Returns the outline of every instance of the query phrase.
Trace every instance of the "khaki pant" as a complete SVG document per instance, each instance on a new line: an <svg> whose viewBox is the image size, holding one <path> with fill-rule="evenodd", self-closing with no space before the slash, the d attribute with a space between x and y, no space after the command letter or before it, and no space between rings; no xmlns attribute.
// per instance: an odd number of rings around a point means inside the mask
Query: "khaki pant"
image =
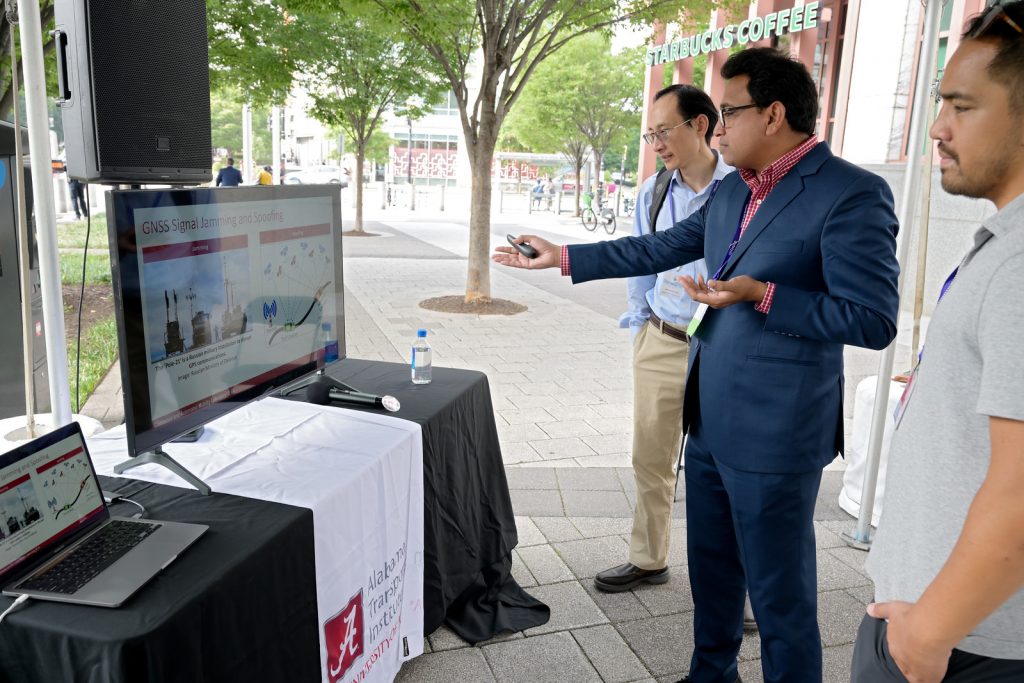
<svg viewBox="0 0 1024 683"><path fill-rule="evenodd" d="M689 343L670 337L648 323L639 330L634 343L634 415L632 460L636 484L637 498L630 544L629 562L642 569L654 570L666 567L670 539L672 506L676 472L675 468L680 446L684 388L688 361Z"/></svg>

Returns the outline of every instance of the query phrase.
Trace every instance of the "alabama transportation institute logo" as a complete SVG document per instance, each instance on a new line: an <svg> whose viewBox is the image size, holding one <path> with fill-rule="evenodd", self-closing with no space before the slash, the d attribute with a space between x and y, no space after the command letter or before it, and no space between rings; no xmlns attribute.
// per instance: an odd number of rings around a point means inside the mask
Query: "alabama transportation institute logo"
<svg viewBox="0 0 1024 683"><path fill-rule="evenodd" d="M363 612L362 590L360 590L341 611L326 621L324 625L329 683L334 683L340 680L357 660L362 656L364 649Z"/></svg>

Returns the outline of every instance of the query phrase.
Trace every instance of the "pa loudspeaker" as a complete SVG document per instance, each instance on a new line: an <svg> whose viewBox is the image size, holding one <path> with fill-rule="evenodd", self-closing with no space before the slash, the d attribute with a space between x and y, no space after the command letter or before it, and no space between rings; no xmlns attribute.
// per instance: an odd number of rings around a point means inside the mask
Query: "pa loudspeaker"
<svg viewBox="0 0 1024 683"><path fill-rule="evenodd" d="M55 0L55 35L58 69L58 102L63 114L68 176L91 182L197 184L211 180L211 127L206 0Z"/></svg>

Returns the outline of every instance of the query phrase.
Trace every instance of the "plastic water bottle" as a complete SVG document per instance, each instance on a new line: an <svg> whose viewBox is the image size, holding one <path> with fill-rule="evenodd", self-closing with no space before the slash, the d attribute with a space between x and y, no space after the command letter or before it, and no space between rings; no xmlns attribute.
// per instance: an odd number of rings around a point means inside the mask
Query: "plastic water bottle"
<svg viewBox="0 0 1024 683"><path fill-rule="evenodd" d="M333 331L332 323L328 322L322 322L322 332L324 355L324 361L325 365L335 362L339 360L339 343L337 338Z"/></svg>
<svg viewBox="0 0 1024 683"><path fill-rule="evenodd" d="M426 338L427 334L427 329L418 329L417 336L412 345L411 378L413 383L418 384L426 384L431 382L432 376L432 350Z"/></svg>

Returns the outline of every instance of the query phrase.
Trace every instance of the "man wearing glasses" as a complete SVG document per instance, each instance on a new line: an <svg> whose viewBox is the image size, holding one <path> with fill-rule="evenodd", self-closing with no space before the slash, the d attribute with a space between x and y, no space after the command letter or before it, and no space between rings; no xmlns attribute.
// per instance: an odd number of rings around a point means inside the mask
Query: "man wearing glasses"
<svg viewBox="0 0 1024 683"><path fill-rule="evenodd" d="M735 683L742 632L744 588L748 587L761 637L762 669L766 683L820 683L822 675L813 515L822 470L843 448L843 345L881 349L895 337L898 303L895 240L897 226L890 189L881 178L836 157L814 135L817 111L817 90L805 66L770 48L755 48L733 54L722 68L725 84L718 133L722 158L740 171L724 178L714 197L702 209L664 232L594 244L559 247L531 235L519 236L540 252L533 260L499 247L495 262L523 268L559 267L576 282L659 272L703 256L713 274L711 280L682 278L689 297L708 306L695 315L687 331L693 338L685 395L687 552L694 609L694 649L686 682Z"/></svg>
<svg viewBox="0 0 1024 683"><path fill-rule="evenodd" d="M990 200L998 210L975 233L973 246L947 281L930 325L920 359L897 410L887 475L886 504L866 567L875 584L877 602L869 606L854 647L853 683L908 680L914 683L1024 682L1024 368L1019 349L1024 333L1024 310L1019 297L1024 288L1024 2L994 7L970 22L962 42L947 64L939 91L943 104L929 135L938 142L942 186L949 193Z"/></svg>
<svg viewBox="0 0 1024 683"><path fill-rule="evenodd" d="M690 340L685 331L698 306L688 297L678 279L682 275L708 275L703 259L655 274L628 278L628 310L619 320L620 327L629 327L633 350L634 406L632 459L637 492L628 562L597 574L594 585L601 591L624 592L644 583L660 584L668 581L668 560L676 460L680 446L684 389ZM722 179L732 170L709 145L718 120L718 112L709 96L695 86L674 84L656 93L648 118L648 132L643 135L644 142L652 147L664 164L664 169L641 185L634 217L634 235L640 236L667 229L699 209L713 195Z"/></svg>

